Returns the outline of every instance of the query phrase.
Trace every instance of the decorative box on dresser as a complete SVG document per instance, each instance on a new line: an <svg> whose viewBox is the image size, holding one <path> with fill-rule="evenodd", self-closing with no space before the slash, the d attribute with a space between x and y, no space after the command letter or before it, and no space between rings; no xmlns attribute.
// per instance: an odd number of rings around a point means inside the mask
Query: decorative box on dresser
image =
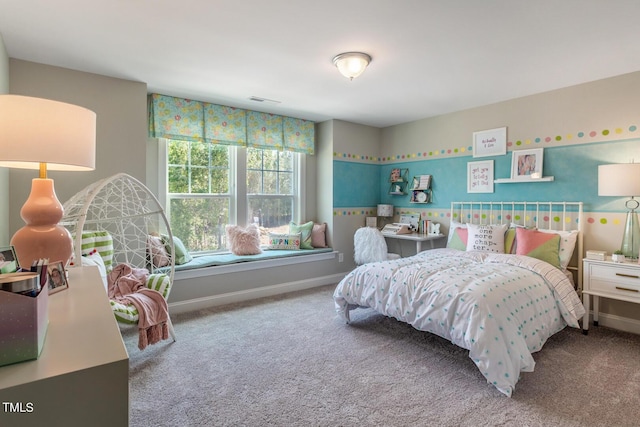
<svg viewBox="0 0 640 427"><path fill-rule="evenodd" d="M0 367L0 426L45 426L49 425L82 426L127 426L129 421L128 355L115 319L112 313L103 283L96 267L84 267L69 269L69 289L50 295L49 302L49 324L43 348L38 359Z"/></svg>
<svg viewBox="0 0 640 427"><path fill-rule="evenodd" d="M606 260L583 259L583 302L585 309L585 314L583 320L583 333L588 334L591 297L593 297L593 316L594 326L598 326L599 297L602 297L635 303L640 303L640 265L636 262L624 262L620 263L611 261L611 257L607 257Z"/></svg>

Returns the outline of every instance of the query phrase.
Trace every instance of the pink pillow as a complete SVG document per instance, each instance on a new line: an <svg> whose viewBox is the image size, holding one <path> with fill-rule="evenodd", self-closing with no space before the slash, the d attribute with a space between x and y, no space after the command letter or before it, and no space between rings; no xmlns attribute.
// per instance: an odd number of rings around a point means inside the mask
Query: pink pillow
<svg viewBox="0 0 640 427"><path fill-rule="evenodd" d="M523 228L516 228L516 255L525 255L542 260L556 267L560 268L560 259L559 254L560 236L557 234L546 233L535 230L531 230Z"/></svg>
<svg viewBox="0 0 640 427"><path fill-rule="evenodd" d="M253 255L262 253L260 246L260 232L258 227L254 224L250 224L245 228L235 225L226 225L227 246L234 255Z"/></svg>
<svg viewBox="0 0 640 427"><path fill-rule="evenodd" d="M157 236L149 235L147 240L148 246L148 253L150 256L152 262L155 267L162 267L170 265L170 258L161 237Z"/></svg>
<svg viewBox="0 0 640 427"><path fill-rule="evenodd" d="M311 243L314 248L323 248L327 247L326 238L326 228L327 224L325 223L319 224L315 222L312 229L311 238Z"/></svg>

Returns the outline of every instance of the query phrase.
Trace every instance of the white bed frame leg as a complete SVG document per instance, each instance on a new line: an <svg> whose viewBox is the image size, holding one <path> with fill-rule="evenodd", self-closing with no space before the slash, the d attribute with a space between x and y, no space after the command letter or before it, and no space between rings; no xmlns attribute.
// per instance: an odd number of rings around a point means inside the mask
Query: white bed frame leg
<svg viewBox="0 0 640 427"><path fill-rule="evenodd" d="M347 324L351 323L350 322L350 311L359 307L361 306L353 304L348 304L344 313L344 316Z"/></svg>

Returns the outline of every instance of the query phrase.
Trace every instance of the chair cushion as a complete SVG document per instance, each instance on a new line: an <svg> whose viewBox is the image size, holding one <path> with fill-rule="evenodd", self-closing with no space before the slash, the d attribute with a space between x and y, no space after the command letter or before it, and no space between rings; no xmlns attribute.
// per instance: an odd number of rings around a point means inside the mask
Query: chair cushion
<svg viewBox="0 0 640 427"><path fill-rule="evenodd" d="M114 249L112 236L106 231L94 231L92 232L86 231L82 233L81 253L83 256L87 255L95 249L99 253L103 260L107 272L111 272L113 265L113 259Z"/></svg>

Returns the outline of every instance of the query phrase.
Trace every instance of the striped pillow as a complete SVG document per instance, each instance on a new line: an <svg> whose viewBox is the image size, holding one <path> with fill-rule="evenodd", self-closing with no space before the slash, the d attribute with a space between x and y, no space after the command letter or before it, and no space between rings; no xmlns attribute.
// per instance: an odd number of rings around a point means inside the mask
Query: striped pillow
<svg viewBox="0 0 640 427"><path fill-rule="evenodd" d="M113 265L113 257L114 251L113 244L113 240L110 234L105 231L97 231L93 232L83 232L82 236L81 253L84 256L89 255L95 248L103 260L107 272L111 272Z"/></svg>

